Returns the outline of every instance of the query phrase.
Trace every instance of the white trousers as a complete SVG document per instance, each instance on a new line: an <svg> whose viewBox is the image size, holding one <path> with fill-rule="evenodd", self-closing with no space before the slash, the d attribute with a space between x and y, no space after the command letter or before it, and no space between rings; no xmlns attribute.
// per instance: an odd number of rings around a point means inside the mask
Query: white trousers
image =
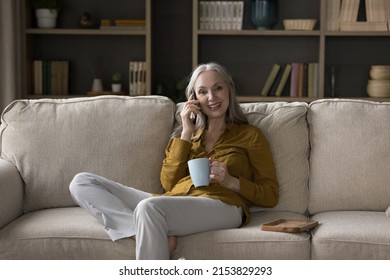
<svg viewBox="0 0 390 280"><path fill-rule="evenodd" d="M119 239L136 235L136 259L169 259L168 236L180 236L214 230L239 227L242 222L242 208L226 204L216 199L186 196L153 196L149 193L138 190L90 173L81 173L76 175L70 184L70 191L73 198L78 204L96 218L104 226L107 233L113 241Z"/></svg>

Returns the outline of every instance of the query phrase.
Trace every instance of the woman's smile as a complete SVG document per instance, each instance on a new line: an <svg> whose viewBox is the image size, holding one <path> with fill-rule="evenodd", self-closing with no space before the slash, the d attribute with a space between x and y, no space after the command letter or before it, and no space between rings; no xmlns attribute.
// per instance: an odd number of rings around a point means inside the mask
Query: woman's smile
<svg viewBox="0 0 390 280"><path fill-rule="evenodd" d="M212 110L217 110L221 108L222 104L223 103L219 102L217 103L209 104L208 107Z"/></svg>

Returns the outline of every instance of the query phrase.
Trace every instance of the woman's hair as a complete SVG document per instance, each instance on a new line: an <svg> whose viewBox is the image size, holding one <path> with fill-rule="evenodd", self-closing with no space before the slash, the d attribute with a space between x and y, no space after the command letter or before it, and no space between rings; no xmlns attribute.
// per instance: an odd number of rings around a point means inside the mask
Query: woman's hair
<svg viewBox="0 0 390 280"><path fill-rule="evenodd" d="M209 70L213 70L217 72L222 78L228 87L229 93L229 106L226 113L226 118L225 120L226 124L236 123L237 124L247 124L248 122L246 117L236 97L236 91L234 82L230 74L223 66L215 62L211 62L206 64L201 64L196 67L190 76L188 85L185 92L187 99L193 94L195 94L194 86L200 74L204 72ZM201 111L196 119L195 130L206 125L207 121L206 117ZM182 128L181 124L173 133L173 137L180 135Z"/></svg>

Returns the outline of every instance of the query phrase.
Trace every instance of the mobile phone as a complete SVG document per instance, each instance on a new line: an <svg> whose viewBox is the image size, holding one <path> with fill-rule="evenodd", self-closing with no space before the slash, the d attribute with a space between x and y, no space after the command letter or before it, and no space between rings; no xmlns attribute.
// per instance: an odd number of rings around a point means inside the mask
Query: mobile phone
<svg viewBox="0 0 390 280"><path fill-rule="evenodd" d="M193 122L195 125L196 121L196 114L192 112L190 116L190 118ZM197 100L195 92L194 92L190 95L189 100Z"/></svg>

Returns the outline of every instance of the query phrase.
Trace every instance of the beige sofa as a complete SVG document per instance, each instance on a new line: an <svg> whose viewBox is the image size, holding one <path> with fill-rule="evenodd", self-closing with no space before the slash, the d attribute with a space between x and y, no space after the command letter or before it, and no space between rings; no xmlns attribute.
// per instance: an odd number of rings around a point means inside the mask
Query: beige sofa
<svg viewBox="0 0 390 280"><path fill-rule="evenodd" d="M201 233L178 238L177 249L173 258L200 259L390 259L390 218L384 213L390 202L390 104L353 100L321 100L308 104L301 102L288 103L284 102L242 104L251 123L261 128L270 142L276 165L280 189L280 202L272 210L253 206L251 223L242 228ZM158 96L133 97L105 96L91 98L24 100L15 101L4 110L1 120L0 199L0 259L134 259L134 241L130 238L112 242L98 222L73 202L68 190L69 183L75 174L82 171L93 172L128 185L152 192L161 192L159 176L165 148L178 115L176 111L179 107L167 98ZM309 215L320 224L310 233L280 233L260 230L260 224L280 218L304 218Z"/></svg>

